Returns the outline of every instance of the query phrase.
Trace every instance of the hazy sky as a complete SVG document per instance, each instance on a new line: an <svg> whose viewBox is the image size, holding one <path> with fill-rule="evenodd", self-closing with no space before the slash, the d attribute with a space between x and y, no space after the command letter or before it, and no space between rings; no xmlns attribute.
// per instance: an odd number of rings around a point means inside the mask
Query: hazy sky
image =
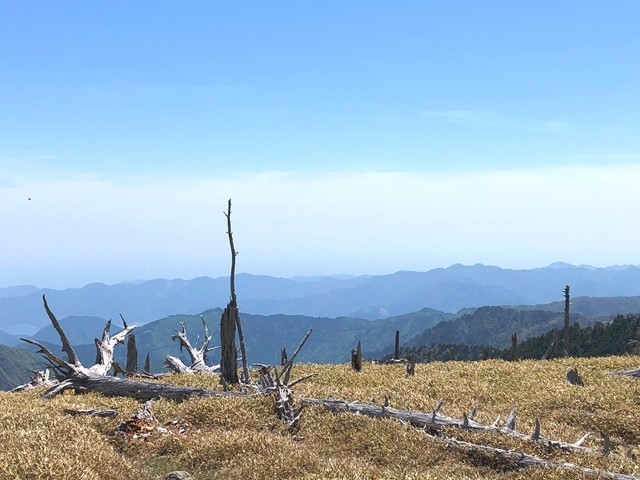
<svg viewBox="0 0 640 480"><path fill-rule="evenodd" d="M227 198L232 198L239 271L282 276L342 273L390 273L401 269L424 270L456 263L484 263L513 268L531 268L559 260L597 265L640 263L640 4L637 0L561 2L467 1L179 2L151 1L0 2L0 286L23 284L63 287L161 277L165 278L228 275L229 255L224 214Z"/></svg>

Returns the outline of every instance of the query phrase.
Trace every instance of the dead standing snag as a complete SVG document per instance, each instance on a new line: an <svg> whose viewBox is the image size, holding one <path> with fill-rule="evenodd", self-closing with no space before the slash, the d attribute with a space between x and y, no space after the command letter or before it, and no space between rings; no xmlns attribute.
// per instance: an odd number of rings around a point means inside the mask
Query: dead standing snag
<svg viewBox="0 0 640 480"><path fill-rule="evenodd" d="M238 383L237 366L237 352L235 346L235 332L237 328L241 351L242 359L242 383L249 383L249 376L247 364L247 357L242 328L237 303L235 288L235 264L238 253L235 249L231 225L231 201L229 198L227 212L223 212L227 220L227 231L231 253L230 292L230 300L222 314L220 327L221 347L221 377L227 383Z"/></svg>

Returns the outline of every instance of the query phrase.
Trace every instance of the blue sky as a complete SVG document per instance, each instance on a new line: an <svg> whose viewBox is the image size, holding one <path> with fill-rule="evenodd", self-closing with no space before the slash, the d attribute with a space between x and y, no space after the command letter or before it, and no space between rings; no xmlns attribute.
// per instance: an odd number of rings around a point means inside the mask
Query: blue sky
<svg viewBox="0 0 640 480"><path fill-rule="evenodd" d="M453 263L488 263L526 269L558 260L589 264L640 263L640 255L630 239L640 234L633 222L640 205L636 185L640 179L640 2L526 2L490 1L406 2L205 2L104 2L28 3L0 1L0 219L5 233L0 237L0 286L24 283L59 287L145 278L227 274L223 211L227 197L235 199L240 271L278 275L346 273L386 273L401 269L423 270Z"/></svg>

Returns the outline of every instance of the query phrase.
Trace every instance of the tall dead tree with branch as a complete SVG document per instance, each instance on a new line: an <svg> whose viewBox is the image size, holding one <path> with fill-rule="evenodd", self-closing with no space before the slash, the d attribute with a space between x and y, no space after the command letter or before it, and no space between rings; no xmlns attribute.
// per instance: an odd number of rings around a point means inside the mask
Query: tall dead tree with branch
<svg viewBox="0 0 640 480"><path fill-rule="evenodd" d="M249 383L249 375L247 363L247 356L237 302L235 288L235 277L236 257L238 253L235 249L231 225L231 199L229 199L227 212L224 212L227 220L227 231L231 253L230 292L230 300L222 314L220 327L221 347L221 371L222 379L228 383L238 383L237 362L237 353L235 345L235 332L237 328L239 338L242 358L242 383Z"/></svg>
<svg viewBox="0 0 640 480"><path fill-rule="evenodd" d="M570 325L570 286L566 285L564 289L565 304L564 305L564 317L563 340L563 346L565 355L569 357L570 347L569 331Z"/></svg>

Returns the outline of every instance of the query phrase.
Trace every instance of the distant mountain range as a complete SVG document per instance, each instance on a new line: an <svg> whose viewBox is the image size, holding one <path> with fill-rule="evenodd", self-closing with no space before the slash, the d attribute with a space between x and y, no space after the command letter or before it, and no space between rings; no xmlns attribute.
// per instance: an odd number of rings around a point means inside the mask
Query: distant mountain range
<svg viewBox="0 0 640 480"><path fill-rule="evenodd" d="M535 305L561 300L563 286L569 284L573 296L603 297L640 296L640 268L633 266L618 266L603 268L556 263L544 268L528 270L513 270L481 265L465 266L459 265L422 272L402 271L387 275L350 277L342 276L281 278L244 274L236 275L236 288L239 306L243 312L256 315L298 315L336 318L346 316L372 320L405 314L428 308L454 314L464 308L492 305ZM32 334L49 323L42 308L41 297L45 293L59 318L74 315L116 319L121 312L129 323L140 325L174 314L194 314L214 308L223 308L228 301L229 292L228 277L211 278L202 277L190 280L168 280L160 279L131 284L124 283L115 285L93 284L80 288L62 290L40 289L30 286L0 288L0 330L10 334Z"/></svg>
<svg viewBox="0 0 640 480"><path fill-rule="evenodd" d="M433 344L482 345L503 348L509 345L512 333L516 333L521 341L561 326L563 321L562 306L557 302L532 306L522 305L511 307L488 306L464 309L456 314L425 308L416 312L377 320L369 320L346 317L331 318L288 315L255 315L241 313L250 363L278 363L280 348L286 347L290 354L308 329L313 328L313 332L298 359L303 362L332 363L347 361L351 351L361 339L365 358L379 358L392 351L395 331L400 331L401 345L412 348ZM133 332L136 336L140 366L149 352L153 372L165 371L164 359L167 354L179 356L188 364L187 356L180 352L179 345L170 339L183 321L193 344L203 334L200 315L183 315L168 316L138 327ZM640 312L640 297L578 297L572 300L572 323L579 322L586 327L601 318L607 321L617 313ZM72 316L59 320L84 364L91 365L95 358L94 338L100 336L106 322L105 318ZM0 352L0 383L4 382L6 388L28 381L28 369L38 362L38 358L27 354L21 349L6 349ZM48 346L52 351L62 354L59 337L50 324L35 333L33 337ZM212 346L219 345L218 332L221 309L209 309L202 314L214 336ZM115 359L124 364L125 346L117 346ZM26 345L15 337L8 336L13 342L35 353L36 348ZM209 363L218 362L218 355L215 351L210 354ZM120 322L115 321L111 333L118 332Z"/></svg>

